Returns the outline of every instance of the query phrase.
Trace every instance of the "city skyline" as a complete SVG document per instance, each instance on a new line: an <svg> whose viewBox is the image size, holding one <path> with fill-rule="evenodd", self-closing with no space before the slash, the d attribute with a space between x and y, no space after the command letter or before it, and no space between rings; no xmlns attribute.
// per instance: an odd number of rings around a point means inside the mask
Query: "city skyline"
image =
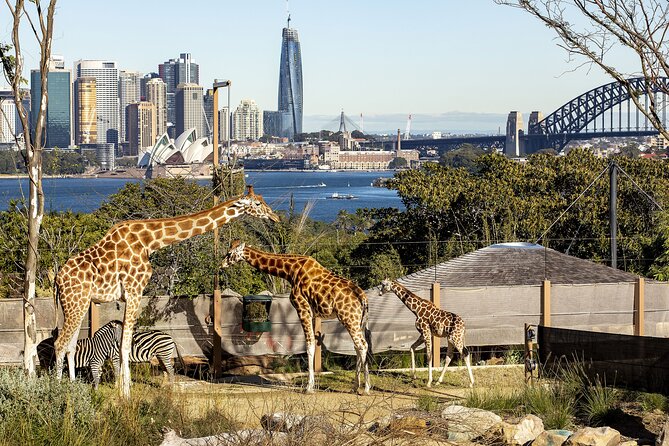
<svg viewBox="0 0 669 446"><path fill-rule="evenodd" d="M552 32L523 11L487 2L424 1L415 6L395 1L358 3L350 1L315 5L304 0L294 0L290 4L291 26L300 32L304 77L304 131L318 130L319 116L330 116L334 119L342 109L356 122L361 112L365 118L365 130L379 130L372 126L376 119L385 130L405 127L408 114L413 114L412 129L416 131L438 128L445 131L497 131L508 111L517 110L526 115L533 110L540 110L547 114L577 95L611 80L596 68L575 70L579 61L568 63L566 54L557 46ZM202 1L198 11L190 10L193 20L201 21L200 14L210 19L213 26L186 27L187 31L167 33L168 27L133 26L129 9L138 17L152 17L152 23L173 23L179 10L174 2L161 3L165 8L157 8L151 2L130 4L122 0L105 9L105 21L91 20L90 10L61 5L56 13L53 53L64 56L67 68L79 59L100 59L116 61L119 70L156 72L158 64L181 53L190 53L200 66L201 85L207 89L215 77L232 79L232 103L239 103L241 99L254 99L262 110L274 110L279 60L278 48L287 15L285 2L264 0L228 1L223 8L218 2ZM26 43L24 47L26 69L35 68L38 52ZM614 54L625 65L630 63L622 55ZM9 41L9 30L5 28L2 38Z"/></svg>

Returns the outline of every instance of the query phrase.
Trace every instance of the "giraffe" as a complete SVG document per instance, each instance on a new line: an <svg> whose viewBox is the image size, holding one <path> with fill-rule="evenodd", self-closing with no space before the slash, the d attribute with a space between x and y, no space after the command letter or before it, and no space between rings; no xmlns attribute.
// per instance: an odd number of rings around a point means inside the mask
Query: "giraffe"
<svg viewBox="0 0 669 446"><path fill-rule="evenodd" d="M338 276L329 271L311 257L302 255L269 253L247 246L238 240L234 240L221 266L225 268L244 260L256 269L288 281L291 285L290 302L297 311L306 339L309 375L306 393L313 393L315 384L314 373L315 336L313 326L314 318L332 319L336 317L350 334L357 356L356 367L357 391L362 387L361 376L363 366L365 382L364 392L368 395L370 388L369 377L368 348L371 344L368 326L368 302L364 291L352 281Z"/></svg>
<svg viewBox="0 0 669 446"><path fill-rule="evenodd" d="M410 346L413 378L415 379L415 351L421 344L425 343L427 352L428 372L427 388L432 386L432 343L431 336L446 337L448 344L447 355L437 385L442 382L446 369L453 358L453 347L463 356L467 365L470 381L470 387L473 387L474 380L470 362L470 353L464 345L465 325L461 317L455 314L440 309L431 302L419 297L397 282L389 279L382 280L379 294L382 295L390 291L394 292L407 307L411 311L416 315L416 327L420 334L419 339Z"/></svg>
<svg viewBox="0 0 669 446"><path fill-rule="evenodd" d="M74 380L74 356L80 325L91 303L126 301L120 352L121 367L117 384L123 396L129 397L130 391L129 357L134 325L138 316L141 296L152 274L149 256L152 252L169 245L209 231L245 214L278 222L279 218L264 201L260 195L254 194L252 186L248 186L247 194L239 196L209 209L192 214L168 218L124 221L113 226L100 241L67 261L59 271L55 279L56 297L60 302L64 315L63 329L55 344L57 378L62 376L64 357L67 352L70 379Z"/></svg>

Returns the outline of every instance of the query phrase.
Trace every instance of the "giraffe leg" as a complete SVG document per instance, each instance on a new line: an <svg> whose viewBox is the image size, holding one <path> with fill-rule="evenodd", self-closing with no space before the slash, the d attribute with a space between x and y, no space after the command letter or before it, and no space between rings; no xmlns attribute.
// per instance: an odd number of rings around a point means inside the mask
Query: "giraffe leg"
<svg viewBox="0 0 669 446"><path fill-rule="evenodd" d="M415 353L416 349L424 343L424 341L422 335L418 338L418 340L413 343L410 348L411 358L412 379L416 380Z"/></svg>
<svg viewBox="0 0 669 446"><path fill-rule="evenodd" d="M140 295L132 295L132 297L128 296L126 303L126 307L121 338L120 353L120 373L117 379L117 386L119 387L121 395L126 398L130 398L130 389L131 381L129 364L129 360L132 344L132 337L135 324L139 311L139 307Z"/></svg>
<svg viewBox="0 0 669 446"><path fill-rule="evenodd" d="M56 375L58 379L62 378L64 359L67 352L68 356L68 366L69 376L71 380L75 380L75 373L74 354L76 347L76 342L82 321L90 305L90 295L84 294L77 296L67 295L61 294L60 298L64 316L63 327L58 336L54 344L56 359ZM71 303L77 301L77 306Z"/></svg>
<svg viewBox="0 0 669 446"><path fill-rule="evenodd" d="M313 324L313 313L307 301L296 294L296 290L294 287L291 302L296 309L302 326L305 337L308 360L308 369L309 375L306 393L314 393L315 382L314 369L315 367L314 362L316 342Z"/></svg>
<svg viewBox="0 0 669 446"><path fill-rule="evenodd" d="M426 348L426 355L428 366L428 376L427 387L431 387L432 383L432 348L431 335L425 334L424 337Z"/></svg>
<svg viewBox="0 0 669 446"><path fill-rule="evenodd" d="M365 381L364 392L368 395L370 390L369 371L369 365L367 359L367 352L369 347L365 337L364 330L361 326L360 319L355 319L343 320L339 319L346 329L351 337L356 353L356 385L353 391L356 392L363 387L362 384L362 379L363 371Z"/></svg>
<svg viewBox="0 0 669 446"><path fill-rule="evenodd" d="M443 380L443 378L445 374L446 369L450 363L452 359L453 355L453 344L449 339L448 341L447 354L445 360L444 359L444 364L439 378L437 384L441 384Z"/></svg>
<svg viewBox="0 0 669 446"><path fill-rule="evenodd" d="M468 387L472 388L474 384L474 379L471 366L471 356L469 351L470 350L465 347L463 347L463 351L461 351L461 355L464 351L464 356L465 362L467 367L470 380L470 386Z"/></svg>

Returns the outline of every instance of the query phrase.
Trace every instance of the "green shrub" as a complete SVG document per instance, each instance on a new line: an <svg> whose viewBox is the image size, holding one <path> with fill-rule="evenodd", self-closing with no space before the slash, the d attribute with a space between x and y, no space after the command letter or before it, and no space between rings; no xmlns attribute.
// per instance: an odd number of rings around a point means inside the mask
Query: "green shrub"
<svg viewBox="0 0 669 446"><path fill-rule="evenodd" d="M522 394L516 389L509 390L493 389L477 389L475 388L466 395L464 402L465 406L478 408L495 412L502 413L517 414L522 404Z"/></svg>
<svg viewBox="0 0 669 446"><path fill-rule="evenodd" d="M641 406L644 411L652 411L657 410L666 411L668 406L667 397L661 394L653 393L644 393L638 396L638 400Z"/></svg>
<svg viewBox="0 0 669 446"><path fill-rule="evenodd" d="M581 402L581 411L585 419L590 425L599 426L606 424L607 418L617 407L619 400L620 402L619 393L616 389L597 383L588 387L584 393Z"/></svg>
<svg viewBox="0 0 669 446"><path fill-rule="evenodd" d="M572 426L576 404L576 395L570 392L559 382L555 382L531 387L526 387L523 393L523 401L527 412L532 413L542 418L546 429L565 429Z"/></svg>
<svg viewBox="0 0 669 446"><path fill-rule="evenodd" d="M428 412L433 412L439 409L439 403L438 399L431 395L422 394L418 397L416 401L416 408Z"/></svg>

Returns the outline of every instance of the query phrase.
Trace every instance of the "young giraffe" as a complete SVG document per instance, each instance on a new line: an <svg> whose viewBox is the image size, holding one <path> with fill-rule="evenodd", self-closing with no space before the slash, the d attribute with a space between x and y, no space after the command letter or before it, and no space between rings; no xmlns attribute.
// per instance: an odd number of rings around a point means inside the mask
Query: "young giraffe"
<svg viewBox="0 0 669 446"><path fill-rule="evenodd" d="M56 296L60 301L64 315L63 329L55 344L57 377L62 377L64 357L67 351L70 379L74 380L74 358L77 336L82 321L92 301L97 303L124 300L126 304L120 350L121 368L118 382L122 395L128 397L130 392L129 356L134 325L137 318L142 293L152 274L149 256L152 252L169 245L209 231L245 214L278 222L279 218L264 201L260 195L254 195L252 186L248 186L248 193L197 213L169 218L125 221L114 225L100 241L79 254L69 259L60 270L55 280Z"/></svg>
<svg viewBox="0 0 669 446"><path fill-rule="evenodd" d="M314 392L314 368L315 338L313 324L315 316L325 319L338 318L351 336L357 356L356 368L357 386L355 390L361 389L361 374L364 363L365 393L369 393L370 388L369 377L368 350L370 343L368 325L368 305L367 298L363 290L350 280L337 276L322 266L312 257L300 255L269 253L247 246L236 239L232 245L222 264L224 268L244 260L256 269L286 280L292 285L290 301L298 313L306 340L308 359L309 378L306 393Z"/></svg>
<svg viewBox="0 0 669 446"><path fill-rule="evenodd" d="M455 314L440 309L431 302L419 297L397 282L386 279L381 283L380 295L391 291L395 293L399 298L417 317L415 325L420 334L418 340L410 346L413 378L415 379L415 351L421 344L425 343L427 351L428 373L428 380L427 387L431 387L432 381L432 345L431 336L446 337L448 344L447 356L441 374L437 383L442 383L445 371L452 359L454 346L464 358L468 369L470 381L470 387L473 387L474 380L471 368L469 350L464 346L465 324L461 317Z"/></svg>

